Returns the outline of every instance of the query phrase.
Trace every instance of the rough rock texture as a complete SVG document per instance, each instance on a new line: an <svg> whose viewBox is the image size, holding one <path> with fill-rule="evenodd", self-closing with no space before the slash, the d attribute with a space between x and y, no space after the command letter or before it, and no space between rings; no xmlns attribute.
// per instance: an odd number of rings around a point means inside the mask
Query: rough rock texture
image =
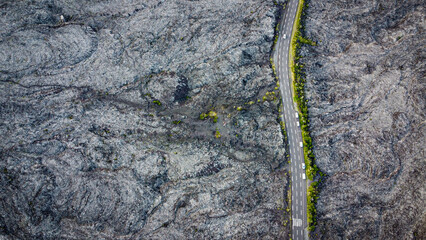
<svg viewBox="0 0 426 240"><path fill-rule="evenodd" d="M256 101L275 86L269 63L277 9L272 1L253 0L199 1L175 0L118 0L96 1L69 0L17 1L0 2L0 134L0 239L276 239L288 237L290 227L282 224L290 216L285 212L288 183L283 141L278 122L277 101ZM218 116L217 124L211 119L200 120L199 115L214 109ZM214 138L217 130L222 137Z"/></svg>
<svg viewBox="0 0 426 240"><path fill-rule="evenodd" d="M426 234L425 145L425 48L426 44L425 31L425 10L424 1L418 0L396 1L381 0L360 1L310 0L305 26L306 36L318 42L318 46L302 48L307 78L307 92L316 160L320 169L328 175L321 186L317 209L318 213L318 227L311 237L325 239L425 239Z"/></svg>

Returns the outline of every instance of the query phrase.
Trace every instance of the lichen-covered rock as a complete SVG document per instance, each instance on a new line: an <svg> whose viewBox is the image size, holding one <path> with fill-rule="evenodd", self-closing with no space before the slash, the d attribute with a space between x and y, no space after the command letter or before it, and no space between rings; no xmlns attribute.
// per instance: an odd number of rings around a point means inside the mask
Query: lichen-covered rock
<svg viewBox="0 0 426 240"><path fill-rule="evenodd" d="M256 101L276 86L269 64L269 54L272 49L275 20L278 10L272 1L247 0L213 1L112 0L104 1L49 0L45 1L3 1L0 5L0 124L1 139L0 144L0 238L6 239L283 239L289 235L287 204L288 175L283 139L277 118L279 101ZM200 120L199 115L214 111L217 117Z"/></svg>
<svg viewBox="0 0 426 240"><path fill-rule="evenodd" d="M327 176L321 185L317 208L318 214L318 227L311 236L316 239L422 239L426 235L425 158L425 62L425 45L424 2L418 0L400 1L352 1L310 0L305 25L306 35L319 43L314 47L306 47L302 49L307 78L307 91L311 121L311 127L317 164Z"/></svg>

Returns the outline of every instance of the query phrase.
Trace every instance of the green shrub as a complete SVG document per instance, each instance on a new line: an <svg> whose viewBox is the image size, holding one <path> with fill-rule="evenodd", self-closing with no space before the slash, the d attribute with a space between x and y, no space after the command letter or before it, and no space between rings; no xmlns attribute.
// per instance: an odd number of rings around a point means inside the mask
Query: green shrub
<svg viewBox="0 0 426 240"><path fill-rule="evenodd" d="M156 100L154 100L153 103L158 105L159 106L163 105L162 104L160 101Z"/></svg>
<svg viewBox="0 0 426 240"><path fill-rule="evenodd" d="M199 118L202 120L203 120L207 117L209 116L205 113L201 113Z"/></svg>
<svg viewBox="0 0 426 240"><path fill-rule="evenodd" d="M208 115L212 120L213 118L213 122L216 123L218 118L217 113L214 111L210 111L208 114Z"/></svg>
<svg viewBox="0 0 426 240"><path fill-rule="evenodd" d="M306 44L313 46L316 46L317 44L311 40L303 37L299 35L298 37L300 38L298 39L301 43Z"/></svg>
<svg viewBox="0 0 426 240"><path fill-rule="evenodd" d="M216 118L217 117L217 113L213 111L210 111L208 114L209 117L212 118Z"/></svg>
<svg viewBox="0 0 426 240"><path fill-rule="evenodd" d="M313 231L315 229L316 221L316 210L315 205L317 201L318 197L317 195L318 193L318 182L312 182L308 189L307 194L307 218L309 226L309 228L308 226L309 231Z"/></svg>
<svg viewBox="0 0 426 240"><path fill-rule="evenodd" d="M216 112L212 110L212 111L207 112L209 113L201 113L199 117L202 120L207 119L205 118L209 117L214 120L212 121L215 123L216 123L218 118L217 114Z"/></svg>

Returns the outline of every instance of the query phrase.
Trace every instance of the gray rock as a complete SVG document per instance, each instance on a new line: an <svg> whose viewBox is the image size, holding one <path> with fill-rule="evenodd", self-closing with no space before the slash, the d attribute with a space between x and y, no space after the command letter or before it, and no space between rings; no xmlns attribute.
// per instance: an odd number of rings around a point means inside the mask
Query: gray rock
<svg viewBox="0 0 426 240"><path fill-rule="evenodd" d="M425 235L426 216L425 179L425 106L425 50L424 2L418 0L400 1L323 1L311 0L306 20L306 35L318 43L317 47L306 47L302 49L307 78L307 92L311 121L311 127L317 164L327 176L321 185L317 208L318 214L318 227L311 236L316 239L422 239Z"/></svg>
<svg viewBox="0 0 426 240"><path fill-rule="evenodd" d="M266 103L256 102L268 91L274 90L275 83L269 63L277 9L272 1L241 0L223 1L161 1L118 1L49 0L45 1L3 1L0 5L1 19L0 40L0 170L0 238L7 239L282 239L288 236L291 224L284 224L290 217L286 210L289 184L283 139L278 122L277 100ZM217 124L211 119L200 120L199 115L213 110L218 114ZM215 131L220 131L221 138L215 139ZM239 106L243 107L242 112L235 109Z"/></svg>

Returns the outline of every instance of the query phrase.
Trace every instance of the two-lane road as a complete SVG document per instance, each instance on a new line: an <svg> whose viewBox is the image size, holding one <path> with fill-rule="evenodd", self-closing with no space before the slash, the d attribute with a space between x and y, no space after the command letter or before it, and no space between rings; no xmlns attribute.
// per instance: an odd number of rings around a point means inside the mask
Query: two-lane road
<svg viewBox="0 0 426 240"><path fill-rule="evenodd" d="M304 162L303 148L299 145L302 141L301 130L298 124L299 120L296 115L296 106L293 102L289 64L289 51L291 36L299 2L298 0L290 0L285 8L283 20L280 24L280 33L276 48L274 55L274 60L280 83L280 88L284 110L284 121L286 125L290 152L291 164L292 194L292 214L293 222L292 227L293 239L307 239L307 217L306 180L302 178L306 171L301 167Z"/></svg>

